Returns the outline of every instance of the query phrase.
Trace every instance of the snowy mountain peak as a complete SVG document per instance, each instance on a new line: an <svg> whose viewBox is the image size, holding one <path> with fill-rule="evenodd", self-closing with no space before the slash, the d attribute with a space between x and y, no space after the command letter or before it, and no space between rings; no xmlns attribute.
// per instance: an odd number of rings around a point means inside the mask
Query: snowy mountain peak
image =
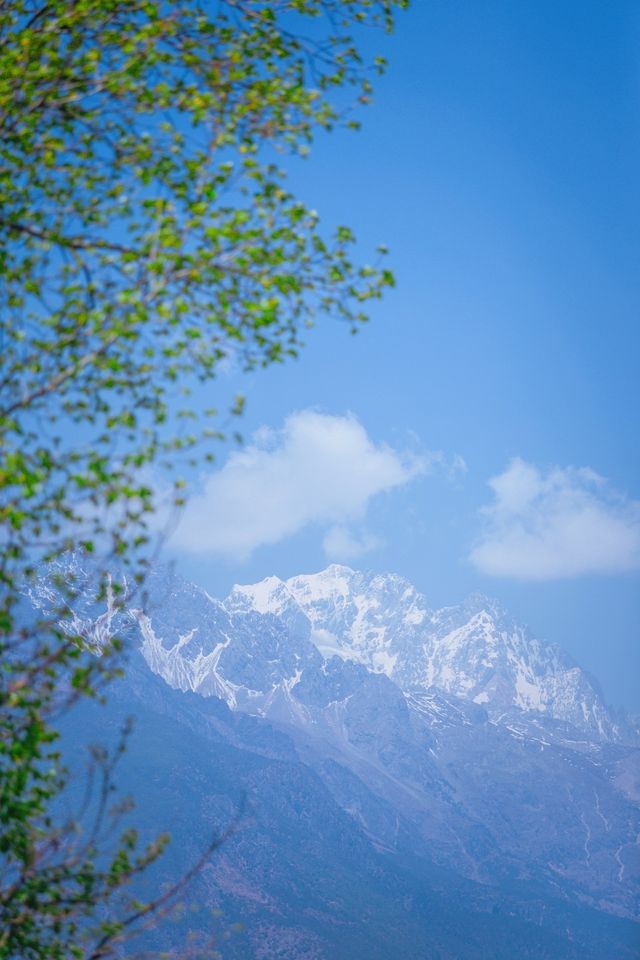
<svg viewBox="0 0 640 960"><path fill-rule="evenodd" d="M347 565L336 563L331 563L324 570L315 575L320 578L324 577L325 578L347 578L355 576L356 571Z"/></svg>
<svg viewBox="0 0 640 960"><path fill-rule="evenodd" d="M283 581L275 576L269 576L257 583L250 585L234 585L228 600L245 606L249 606L261 613L273 613L277 615L281 610L283 605L291 601L292 597Z"/></svg>
<svg viewBox="0 0 640 960"><path fill-rule="evenodd" d="M358 576L351 568L337 564L333 564L318 573L307 575L299 575L286 580L287 586L293 595L307 604L321 602L336 602L341 598L346 598L353 592L354 580Z"/></svg>
<svg viewBox="0 0 640 960"><path fill-rule="evenodd" d="M505 607L496 599L488 596L480 592L472 592L465 600L461 606L470 617L475 613L484 613L495 620L499 620L507 618L511 619Z"/></svg>
<svg viewBox="0 0 640 960"><path fill-rule="evenodd" d="M384 673L405 691L434 688L483 705L496 719L514 710L546 715L588 729L598 737L615 736L616 726L598 691L587 675L558 647L533 638L527 629L515 621L498 601L475 592L461 604L433 611L412 584L395 574L363 573L335 564L315 574L294 576L284 582L272 576L251 587L236 587L233 593L255 610L291 620L293 610L311 625L310 639L325 659L335 656L360 663L373 673Z"/></svg>

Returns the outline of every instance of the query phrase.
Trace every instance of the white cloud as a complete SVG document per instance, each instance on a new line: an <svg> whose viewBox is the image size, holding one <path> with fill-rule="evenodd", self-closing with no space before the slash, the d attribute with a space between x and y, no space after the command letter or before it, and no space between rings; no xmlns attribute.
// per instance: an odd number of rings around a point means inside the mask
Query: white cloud
<svg viewBox="0 0 640 960"><path fill-rule="evenodd" d="M468 472L468 467L465 460L458 453L449 458L441 451L430 451L427 460L430 471L439 472L451 481L457 480Z"/></svg>
<svg viewBox="0 0 640 960"><path fill-rule="evenodd" d="M352 524L362 524L370 500L378 494L400 487L426 471L431 462L427 458L396 450L384 444L375 444L355 417L329 415L305 409L289 416L280 430L261 429L253 436L251 445L232 454L222 468L205 478L201 492L190 499L173 538L174 545L189 552L216 554L237 560L247 559L259 546L277 543L313 523L331 527L325 538L325 548L332 556L362 553L376 544L375 538L350 532Z"/></svg>
<svg viewBox="0 0 640 960"><path fill-rule="evenodd" d="M503 473L491 479L489 483L494 493L494 502L481 510L486 525L482 537L470 554L471 562L484 573L524 580L548 580L579 576L583 574L624 572L640 566L640 502L631 500L614 490L607 481L589 468L555 467L544 473L533 465L516 457Z"/></svg>
<svg viewBox="0 0 640 960"><path fill-rule="evenodd" d="M327 557L330 561L345 562L353 561L373 549L382 545L383 541L365 530L358 532L354 531L343 525L336 525L329 528L323 540L323 548Z"/></svg>

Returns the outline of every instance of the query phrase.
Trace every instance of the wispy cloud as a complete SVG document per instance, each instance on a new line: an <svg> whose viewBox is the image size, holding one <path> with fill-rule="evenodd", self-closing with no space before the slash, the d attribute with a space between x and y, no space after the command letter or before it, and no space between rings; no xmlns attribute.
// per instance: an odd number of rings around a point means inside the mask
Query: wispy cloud
<svg viewBox="0 0 640 960"><path fill-rule="evenodd" d="M545 472L517 457L511 461L504 472L489 481L495 500L481 511L485 526L482 536L470 554L470 559L478 569L491 575L526 580L551 580L589 574L603 574L627 571L640 566L640 503L616 491L607 480L589 468L555 467Z"/></svg>
<svg viewBox="0 0 640 960"><path fill-rule="evenodd" d="M383 541L378 537L372 534L365 529L355 530L343 525L333 525L327 532L323 540L323 548L328 559L332 561L345 562L350 562L355 560L372 550L383 545Z"/></svg>
<svg viewBox="0 0 640 960"><path fill-rule="evenodd" d="M361 530L370 501L378 495L401 487L428 470L432 462L429 455L421 456L373 442L360 422L353 415L337 416L304 409L288 417L280 430L260 429L246 448L231 455L224 466L203 479L201 491L189 500L173 538L175 547L192 553L218 555L235 560L247 559L259 546L278 543L314 523L326 529L324 548L331 559L350 559L377 545L377 538Z"/></svg>

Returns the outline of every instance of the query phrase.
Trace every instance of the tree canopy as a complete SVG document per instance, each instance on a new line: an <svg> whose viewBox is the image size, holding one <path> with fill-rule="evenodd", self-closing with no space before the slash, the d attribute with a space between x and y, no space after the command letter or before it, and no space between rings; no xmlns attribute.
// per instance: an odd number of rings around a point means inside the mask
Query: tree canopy
<svg viewBox="0 0 640 960"><path fill-rule="evenodd" d="M220 436L214 410L201 410L188 396L198 383L215 377L223 360L246 370L282 361L300 350L304 328L331 315L354 329L366 318L366 305L394 282L384 265L355 263L353 233L343 225L326 235L316 214L288 191L282 166L289 154L304 154L318 131L355 123L352 107L369 99L372 77L386 66L381 58L364 59L359 30L376 25L388 31L405 0L244 0L150 2L144 0L17 0L0 4L0 606L0 867L0 958L107 957L132 920L148 908L128 902L123 892L132 877L159 853L162 843L135 855L135 836L125 833L107 864L97 862L96 841L74 846L52 819L51 803L65 785L53 717L80 696L97 694L112 672L111 658L94 656L70 615L76 590L62 575L49 612L25 619L22 602L34 578L73 547L101 557L95 592L121 589L119 582L105 580L113 556L136 565L155 506L151 467L211 453L210 441ZM111 901L122 894L108 922L96 919L96 903ZM110 783L113 758L94 758ZM176 476L175 502L181 501L180 479Z"/></svg>

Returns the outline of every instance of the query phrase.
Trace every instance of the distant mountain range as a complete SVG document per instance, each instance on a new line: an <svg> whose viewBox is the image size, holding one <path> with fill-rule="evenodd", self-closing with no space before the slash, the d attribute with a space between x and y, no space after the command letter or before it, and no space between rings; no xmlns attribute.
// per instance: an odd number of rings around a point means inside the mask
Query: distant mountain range
<svg viewBox="0 0 640 960"><path fill-rule="evenodd" d="M72 628L98 646L115 632L126 635L135 651L126 681L114 687L106 716L88 707L68 742L111 729L124 708L138 715L142 739L133 738L127 778L149 825L173 830L180 853L194 852L212 825L224 825L240 792L247 793L252 811L246 826L227 842L197 883L195 897L243 924L243 931L218 945L222 957L297 960L440 958L628 960L640 957L640 752L635 725L608 707L595 681L558 647L534 638L494 601L476 594L461 605L434 611L412 585L397 575L362 573L335 564L320 573L236 587L223 602L161 567L150 575L144 604L135 594L121 609L110 596L102 607L87 596L78 606ZM39 608L54 602L51 583L45 577L31 597Z"/></svg>

